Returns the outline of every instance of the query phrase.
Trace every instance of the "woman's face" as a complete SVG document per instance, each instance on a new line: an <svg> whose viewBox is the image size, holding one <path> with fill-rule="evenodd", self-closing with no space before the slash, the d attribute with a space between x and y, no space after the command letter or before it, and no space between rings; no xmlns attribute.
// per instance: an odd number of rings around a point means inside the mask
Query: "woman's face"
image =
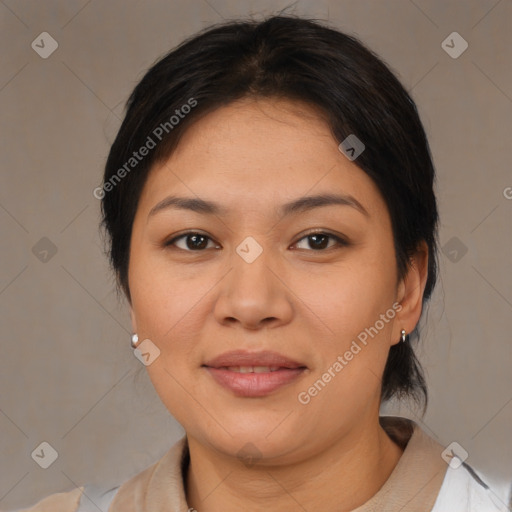
<svg viewBox="0 0 512 512"><path fill-rule="evenodd" d="M140 340L149 339L161 352L146 368L163 403L195 441L226 455L262 457L269 464L295 461L326 449L346 436L376 422L380 399L381 379L390 346L398 342L402 327L409 333L418 321L419 307L407 308L407 284L398 280L390 219L384 200L372 180L340 151L326 124L307 106L282 100L242 100L210 113L188 130L170 159L152 170L143 190L132 231L129 273L133 326Z"/></svg>

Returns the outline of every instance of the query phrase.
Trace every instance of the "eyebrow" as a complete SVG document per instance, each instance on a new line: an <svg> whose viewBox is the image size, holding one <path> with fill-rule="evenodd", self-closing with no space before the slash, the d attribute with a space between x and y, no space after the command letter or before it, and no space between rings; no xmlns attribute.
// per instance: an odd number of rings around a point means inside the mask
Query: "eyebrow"
<svg viewBox="0 0 512 512"><path fill-rule="evenodd" d="M293 214L303 213L316 208L334 205L350 206L369 217L369 213L357 199L350 195L328 194L319 194L321 195L306 196L284 204L278 210L278 214L280 218ZM221 205L212 201L196 198L191 198L174 196L170 196L157 203L150 211L148 217L155 215L157 213L171 208L189 210L200 214L221 216L229 213L228 209Z"/></svg>

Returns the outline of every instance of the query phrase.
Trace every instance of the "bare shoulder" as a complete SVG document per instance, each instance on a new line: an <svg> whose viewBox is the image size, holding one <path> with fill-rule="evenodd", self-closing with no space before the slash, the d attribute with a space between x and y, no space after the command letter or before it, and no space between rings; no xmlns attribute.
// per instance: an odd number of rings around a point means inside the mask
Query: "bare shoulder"
<svg viewBox="0 0 512 512"><path fill-rule="evenodd" d="M71 491L63 492L50 495L41 500L34 505L28 508L19 509L11 512L75 512L78 508L84 487L79 487Z"/></svg>

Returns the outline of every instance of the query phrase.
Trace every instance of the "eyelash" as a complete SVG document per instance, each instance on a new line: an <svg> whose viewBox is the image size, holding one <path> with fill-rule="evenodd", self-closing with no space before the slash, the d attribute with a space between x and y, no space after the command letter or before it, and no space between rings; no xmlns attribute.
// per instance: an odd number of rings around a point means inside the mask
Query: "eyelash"
<svg viewBox="0 0 512 512"><path fill-rule="evenodd" d="M292 245L295 245L307 238L314 235L323 235L335 240L339 247L346 247L350 245L348 241L341 237L325 231L313 231L308 233L307 233L298 240ZM183 238L193 235L198 235L213 241L213 239L206 235L202 233L194 231L191 231L180 234L180 235L169 240L162 245L166 248L171 248L175 243L177 241ZM332 246L325 249L320 249L316 250L312 249L307 249L308 251L315 252L326 252L336 247L337 246ZM202 252L206 250L206 249L193 250L174 247L185 252Z"/></svg>

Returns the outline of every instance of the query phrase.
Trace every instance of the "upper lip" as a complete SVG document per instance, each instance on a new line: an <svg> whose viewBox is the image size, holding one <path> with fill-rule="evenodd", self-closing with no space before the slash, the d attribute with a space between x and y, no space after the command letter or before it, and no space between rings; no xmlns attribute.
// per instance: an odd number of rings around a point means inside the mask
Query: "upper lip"
<svg viewBox="0 0 512 512"><path fill-rule="evenodd" d="M242 367L255 366L272 367L295 368L305 368L306 366L296 361L282 355L276 352L269 351L251 352L240 350L236 350L221 354L207 361L204 365L212 368L233 367Z"/></svg>

